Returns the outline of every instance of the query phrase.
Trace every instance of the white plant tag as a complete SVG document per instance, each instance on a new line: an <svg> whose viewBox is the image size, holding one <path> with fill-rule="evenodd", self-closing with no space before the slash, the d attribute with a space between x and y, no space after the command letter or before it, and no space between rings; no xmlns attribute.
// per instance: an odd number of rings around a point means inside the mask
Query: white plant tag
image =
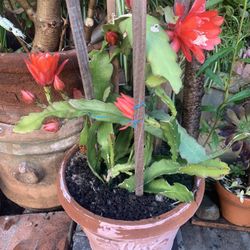
<svg viewBox="0 0 250 250"><path fill-rule="evenodd" d="M8 19L1 16L0 17L0 26L7 30L8 31L14 34L14 36L19 37L23 39L27 38L26 37L22 32L22 31L14 26L13 23L8 20Z"/></svg>

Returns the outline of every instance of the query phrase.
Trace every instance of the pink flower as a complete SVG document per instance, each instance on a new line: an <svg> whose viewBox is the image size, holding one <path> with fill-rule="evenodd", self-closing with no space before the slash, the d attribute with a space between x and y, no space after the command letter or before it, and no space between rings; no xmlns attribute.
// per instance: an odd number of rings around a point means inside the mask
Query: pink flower
<svg viewBox="0 0 250 250"><path fill-rule="evenodd" d="M61 79L56 75L54 81L54 86L55 90L60 91L62 91L65 87L65 85Z"/></svg>
<svg viewBox="0 0 250 250"><path fill-rule="evenodd" d="M32 104L35 100L35 96L29 91L25 90L21 90L21 93L23 101L28 104Z"/></svg>
<svg viewBox="0 0 250 250"><path fill-rule="evenodd" d="M114 103L117 108L121 111L123 115L131 120L135 119L134 118L134 109L135 103L133 98L128 96L124 94L121 94L121 97L117 97L116 102ZM127 125L119 129L122 130L123 130L130 126L131 126L132 123L130 121Z"/></svg>
<svg viewBox="0 0 250 250"><path fill-rule="evenodd" d="M58 120L54 119L52 119L52 120L42 125L42 129L48 132L57 132L60 128L60 124Z"/></svg>
<svg viewBox="0 0 250 250"><path fill-rule="evenodd" d="M28 69L37 83L42 86L46 86L50 85L54 82L56 74L58 76L61 72L68 61L68 59L64 60L62 64L59 67L58 64L60 56L58 53L54 53L53 55L49 53L40 53L42 52L38 53L29 54L29 58L24 60Z"/></svg>
<svg viewBox="0 0 250 250"><path fill-rule="evenodd" d="M119 37L118 33L111 31L107 31L105 35L105 40L106 40L108 44L113 46L117 44Z"/></svg>
<svg viewBox="0 0 250 250"><path fill-rule="evenodd" d="M171 45L174 51L177 52L181 49L184 55L189 62L192 62L192 57L191 52L200 63L204 63L205 57L203 50L213 50L214 46L218 45L221 41L219 37L221 30L220 26L221 26L225 18L218 16L218 12L214 10L205 11L206 0L195 0L193 6L189 12L185 17L185 8L184 4L180 3L175 3L175 14L178 18L176 24L170 24L167 33L172 41Z"/></svg>

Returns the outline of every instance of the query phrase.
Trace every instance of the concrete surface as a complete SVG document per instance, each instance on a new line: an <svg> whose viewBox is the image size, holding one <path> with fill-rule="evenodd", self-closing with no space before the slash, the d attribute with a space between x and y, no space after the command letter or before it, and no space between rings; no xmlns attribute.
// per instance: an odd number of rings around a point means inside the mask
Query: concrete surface
<svg viewBox="0 0 250 250"><path fill-rule="evenodd" d="M250 233L243 232L237 231L225 230L221 229L207 228L193 225L188 222L181 229L178 233L172 250L250 250ZM78 227L73 237L73 250L91 250L89 246L88 241L86 237Z"/></svg>

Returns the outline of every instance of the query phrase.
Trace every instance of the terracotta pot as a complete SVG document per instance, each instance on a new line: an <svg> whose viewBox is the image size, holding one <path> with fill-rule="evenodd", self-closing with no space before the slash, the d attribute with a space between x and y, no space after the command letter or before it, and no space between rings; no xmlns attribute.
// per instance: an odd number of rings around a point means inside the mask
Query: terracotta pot
<svg viewBox="0 0 250 250"><path fill-rule="evenodd" d="M38 209L46 209L56 207L60 205L57 198L56 187L56 179L60 165L66 151L72 147L76 143L79 138L79 134L82 128L82 119L74 119L66 122L57 133L46 132L41 130L25 134L16 134L12 132L13 125L9 125L0 123L0 188L7 197L19 205L27 208Z"/></svg>
<svg viewBox="0 0 250 250"><path fill-rule="evenodd" d="M67 188L65 180L65 172L67 164L77 150L77 147L74 147L66 154L59 173L58 184L58 199L68 215L82 227L88 238L92 249L95 250L113 250L117 249L122 250L140 250L144 249L151 250L164 250L171 249L173 241L180 226L184 224L194 214L201 202L203 196L205 184L203 179L195 178L195 185L198 191L197 190L194 202L186 204L181 204L172 210L159 216L152 218L135 221L125 221L106 218L96 215L82 207L78 204L70 194Z"/></svg>
<svg viewBox="0 0 250 250"><path fill-rule="evenodd" d="M28 105L24 103L21 99L20 89L28 90L35 94L42 102L46 102L42 87L38 86L27 69L23 59L27 57L27 54L21 53L0 53L0 122L10 124L14 124L18 121L21 116L26 115L32 111L38 111L39 109L34 105ZM72 94L72 90L74 87L78 88L82 87L80 75L78 67L77 59L75 50L70 50L65 52L60 52L60 64L64 59L69 59L69 61L66 65L62 73L60 74L60 78L64 81L65 85L65 91L70 95ZM53 95L57 101L60 98L56 92Z"/></svg>
<svg viewBox="0 0 250 250"><path fill-rule="evenodd" d="M244 202L242 204L240 201L239 197L227 190L218 182L216 184L216 189L219 197L220 205L221 212L224 218L233 224L237 225L242 226L250 227L250 198L244 198Z"/></svg>

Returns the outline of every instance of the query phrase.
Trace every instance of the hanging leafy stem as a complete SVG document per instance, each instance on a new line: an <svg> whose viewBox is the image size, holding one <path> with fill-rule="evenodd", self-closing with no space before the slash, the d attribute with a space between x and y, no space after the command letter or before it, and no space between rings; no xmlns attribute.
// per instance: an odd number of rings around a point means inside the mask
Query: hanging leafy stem
<svg viewBox="0 0 250 250"><path fill-rule="evenodd" d="M171 116L164 111L154 110L146 113L144 117L135 118L135 110L144 104L147 112L147 103L137 103L135 99L123 94L118 97L113 92L113 85L111 84L112 66L107 50L109 41L116 43L117 48L112 58L119 54L126 54L131 52L133 43L132 34L132 20L130 15L116 19L114 24L105 26L103 30L116 33L106 39L101 50L91 52L89 56L90 60L89 67L92 77L95 99L71 99L60 102L50 103L41 113L32 113L27 116L22 117L13 130L17 133L26 133L41 128L45 120L50 117L56 117L62 119L70 119L83 116L88 118L85 122L84 128L80 136L80 143L85 150L90 168L97 177L104 182L110 183L119 182L118 186L132 192L135 191L135 145L133 139L134 129L143 118L145 127L144 149L144 191L150 193L159 193L172 199L184 202L189 202L193 200L193 193L180 183L169 184L166 179L170 174L185 174L220 179L229 172L228 166L224 163L207 155L204 148L195 141L178 122L176 118L177 112L173 101L167 95L161 86L162 82L169 82L175 93L179 92L182 86L181 77L181 70L176 61L176 55L169 45L167 36L156 18L148 15L146 23L146 60L150 67L146 76L148 90L168 106ZM168 153L155 158L153 154L153 138L160 138L168 144L170 149ZM91 124L88 119L92 119Z"/></svg>

